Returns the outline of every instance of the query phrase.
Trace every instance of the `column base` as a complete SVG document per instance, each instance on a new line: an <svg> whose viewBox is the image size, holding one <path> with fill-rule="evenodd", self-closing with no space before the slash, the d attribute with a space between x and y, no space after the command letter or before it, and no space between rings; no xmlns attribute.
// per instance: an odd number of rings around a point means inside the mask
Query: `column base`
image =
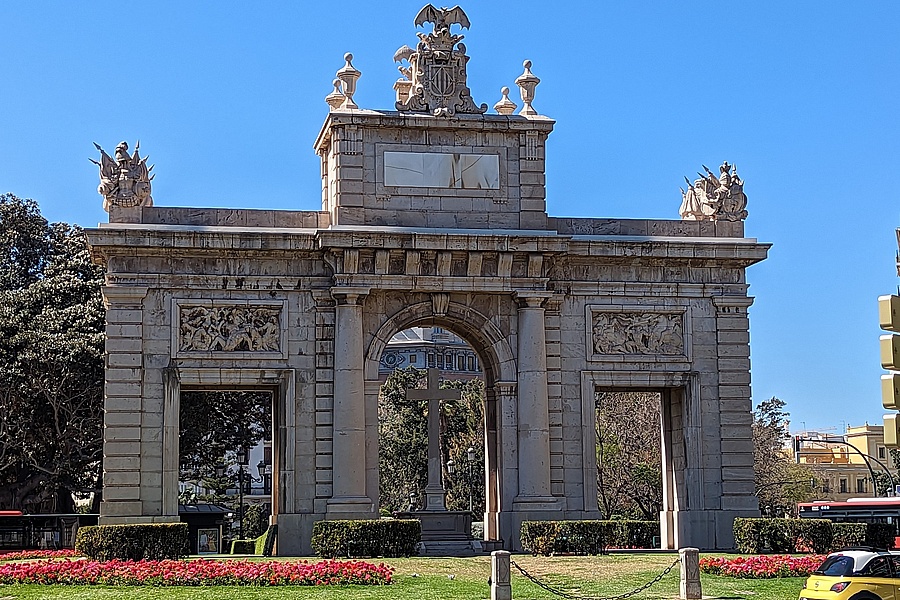
<svg viewBox="0 0 900 600"><path fill-rule="evenodd" d="M331 518L355 519L366 518L374 518L376 514L375 504L369 497L351 497L343 496L341 497L334 497L327 500L326 517Z"/></svg>
<svg viewBox="0 0 900 600"><path fill-rule="evenodd" d="M513 511L519 512L536 511L558 511L565 510L565 499L552 496L521 496L514 499L512 505Z"/></svg>

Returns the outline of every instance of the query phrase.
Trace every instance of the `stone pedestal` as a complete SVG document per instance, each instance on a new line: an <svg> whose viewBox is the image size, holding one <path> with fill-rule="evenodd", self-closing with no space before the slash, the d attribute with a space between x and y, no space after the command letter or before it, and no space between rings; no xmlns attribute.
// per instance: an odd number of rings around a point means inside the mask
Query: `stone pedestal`
<svg viewBox="0 0 900 600"><path fill-rule="evenodd" d="M418 511L397 513L397 519L415 519L420 521L422 530L421 538L424 549L423 555L430 556L468 556L475 553L471 532L472 522L472 513L468 511Z"/></svg>

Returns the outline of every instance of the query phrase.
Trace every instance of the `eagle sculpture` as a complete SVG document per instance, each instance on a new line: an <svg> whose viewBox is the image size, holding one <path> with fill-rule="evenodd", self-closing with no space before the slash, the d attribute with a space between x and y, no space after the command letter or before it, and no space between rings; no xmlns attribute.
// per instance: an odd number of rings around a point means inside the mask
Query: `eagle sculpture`
<svg viewBox="0 0 900 600"><path fill-rule="evenodd" d="M415 26L421 26L429 22L434 23L434 30L438 31L455 23L466 29L470 28L470 23L467 16L461 7L457 5L452 8L437 8L430 4L422 8L415 18Z"/></svg>

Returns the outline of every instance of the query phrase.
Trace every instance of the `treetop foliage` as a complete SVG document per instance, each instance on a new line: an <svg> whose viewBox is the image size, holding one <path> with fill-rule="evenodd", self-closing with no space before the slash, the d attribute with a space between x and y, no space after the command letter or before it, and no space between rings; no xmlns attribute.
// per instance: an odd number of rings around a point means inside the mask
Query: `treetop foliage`
<svg viewBox="0 0 900 600"><path fill-rule="evenodd" d="M36 202L5 194L0 195L0 507L36 511L50 503L58 511L72 510L70 491L92 491L98 488L101 469L103 402L103 363L105 316L100 290L104 280L103 270L91 262L84 233L79 227L60 223L50 224L41 215Z"/></svg>

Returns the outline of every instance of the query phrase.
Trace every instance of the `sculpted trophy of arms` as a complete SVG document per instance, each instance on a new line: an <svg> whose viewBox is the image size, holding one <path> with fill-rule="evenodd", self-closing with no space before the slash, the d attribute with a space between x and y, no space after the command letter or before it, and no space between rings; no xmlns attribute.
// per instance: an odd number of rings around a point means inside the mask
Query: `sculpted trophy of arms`
<svg viewBox="0 0 900 600"><path fill-rule="evenodd" d="M123 141L117 145L114 154L115 158L110 157L99 144L93 143L96 148L101 154L99 162L93 159L89 159L100 168L100 184L97 192L104 197L103 209L109 212L111 206L132 207L147 207L152 206L151 183L155 175L150 175L154 165L147 166L148 157L139 157L139 142L137 142L133 154L129 155L127 142Z"/></svg>

